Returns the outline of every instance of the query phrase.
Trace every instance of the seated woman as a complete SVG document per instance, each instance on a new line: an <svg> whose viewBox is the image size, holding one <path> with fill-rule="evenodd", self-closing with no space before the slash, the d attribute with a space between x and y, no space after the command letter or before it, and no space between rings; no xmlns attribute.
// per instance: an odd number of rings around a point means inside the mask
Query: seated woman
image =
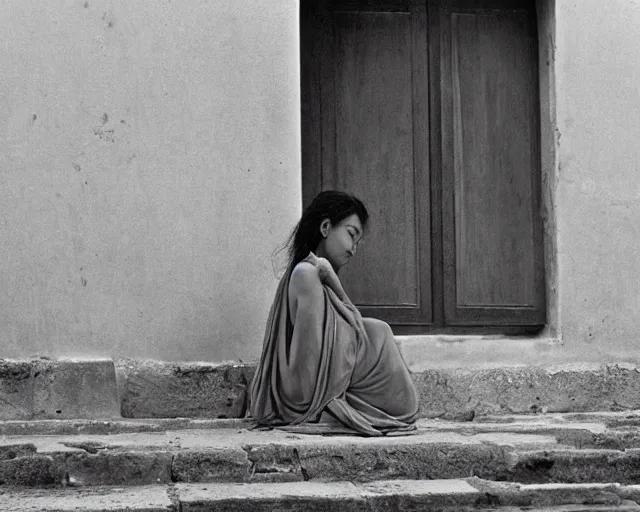
<svg viewBox="0 0 640 512"><path fill-rule="evenodd" d="M335 191L320 192L304 212L301 219L288 240L289 264L280 282L269 314L261 358L250 389L251 415L260 425L312 433L357 433L370 436L379 436L391 432L412 430L418 411L418 397L408 369L403 360L388 323L371 318L363 318L344 292L337 274L355 253L368 219L368 213L361 201L351 195Z"/></svg>

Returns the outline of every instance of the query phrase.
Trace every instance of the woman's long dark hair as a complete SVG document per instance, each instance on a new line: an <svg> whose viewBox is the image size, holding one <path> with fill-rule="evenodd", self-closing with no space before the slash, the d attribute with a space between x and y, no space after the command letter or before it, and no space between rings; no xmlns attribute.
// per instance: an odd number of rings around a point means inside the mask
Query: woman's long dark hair
<svg viewBox="0 0 640 512"><path fill-rule="evenodd" d="M363 203L353 195L339 191L329 190L319 193L304 211L300 220L282 246L275 251L276 254L286 249L288 257L288 263L287 268L291 268L308 256L309 252L316 250L322 238L320 231L320 225L324 219L329 218L333 227L352 214L357 215L363 227L367 225L369 215Z"/></svg>

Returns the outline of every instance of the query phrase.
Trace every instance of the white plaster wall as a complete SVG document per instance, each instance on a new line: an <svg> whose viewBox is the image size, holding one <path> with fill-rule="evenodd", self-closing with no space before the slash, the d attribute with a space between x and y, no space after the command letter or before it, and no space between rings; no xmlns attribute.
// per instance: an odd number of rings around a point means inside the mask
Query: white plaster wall
<svg viewBox="0 0 640 512"><path fill-rule="evenodd" d="M218 360L254 358L259 354L267 314L276 285L270 257L275 244L282 241L300 214L300 175L298 13L296 0L189 1L153 0L3 0L0 4L0 326L0 357L47 355L96 355L144 357L172 360Z"/></svg>
<svg viewBox="0 0 640 512"><path fill-rule="evenodd" d="M605 4L598 0L556 0L556 76L558 142L556 194L560 331L565 348L580 357L591 352L640 362L640 0L610 0Z"/></svg>
<svg viewBox="0 0 640 512"><path fill-rule="evenodd" d="M298 28L297 1L244 0L239 2L86 0L59 1L9 0L0 3L0 282L0 356L57 355L108 355L180 360L253 359L259 355L267 312L277 283L271 265L271 253L299 217L300 198ZM604 7L599 0L541 0L542 138L550 330L534 340L399 337L406 357L423 365L524 364L583 361L639 361L640 262L640 0L612 0Z"/></svg>

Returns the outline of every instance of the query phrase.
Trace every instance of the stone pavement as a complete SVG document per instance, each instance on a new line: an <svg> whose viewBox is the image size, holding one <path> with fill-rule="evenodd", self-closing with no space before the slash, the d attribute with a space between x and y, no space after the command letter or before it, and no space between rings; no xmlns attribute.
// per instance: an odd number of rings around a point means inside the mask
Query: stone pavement
<svg viewBox="0 0 640 512"><path fill-rule="evenodd" d="M164 512L247 511L258 512L287 511L383 512L396 511L446 511L450 512L473 511L588 512L640 512L640 506L627 496L635 497L635 491L612 485L567 484L553 485L523 485L501 486L476 479L420 481L397 480L364 484L345 482L328 483L228 484L190 484L154 485L135 487L105 487L80 489L28 490L12 490L0 495L0 507L3 512L68 512L82 510L92 512Z"/></svg>
<svg viewBox="0 0 640 512"><path fill-rule="evenodd" d="M251 430L251 421L240 419L165 419L0 421L0 511L97 511L311 510L369 511L388 510L467 510L640 511L640 411L474 417L474 421L459 422L422 418L414 435L376 438L308 435L279 431Z"/></svg>

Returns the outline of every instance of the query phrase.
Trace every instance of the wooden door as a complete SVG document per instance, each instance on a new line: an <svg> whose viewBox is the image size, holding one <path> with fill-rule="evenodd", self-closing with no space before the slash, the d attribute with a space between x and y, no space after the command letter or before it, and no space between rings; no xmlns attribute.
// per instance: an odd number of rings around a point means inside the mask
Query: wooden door
<svg viewBox="0 0 640 512"><path fill-rule="evenodd" d="M449 325L541 325L545 321L542 227L540 212L539 114L536 28L534 2L501 0L440 0L430 12L433 21L431 39L432 48L440 54L436 72L440 79L441 145L443 244L443 274L444 324Z"/></svg>
<svg viewBox="0 0 640 512"><path fill-rule="evenodd" d="M453 332L545 324L545 314L540 195L539 134L535 13L533 0L308 0L301 2L302 129L303 201L305 207L320 190L336 189L354 193L364 201L371 215L369 231L354 260L340 272L348 294L364 315L380 318L392 324L395 332Z"/></svg>
<svg viewBox="0 0 640 512"><path fill-rule="evenodd" d="M301 2L302 61L303 129L303 177L305 206L320 190L335 189L353 193L364 201L370 215L369 231L350 265L341 270L341 279L349 296L365 316L373 316L394 323L403 322L427 324L431 323L431 275L428 103L428 71L425 3L405 0Z"/></svg>

